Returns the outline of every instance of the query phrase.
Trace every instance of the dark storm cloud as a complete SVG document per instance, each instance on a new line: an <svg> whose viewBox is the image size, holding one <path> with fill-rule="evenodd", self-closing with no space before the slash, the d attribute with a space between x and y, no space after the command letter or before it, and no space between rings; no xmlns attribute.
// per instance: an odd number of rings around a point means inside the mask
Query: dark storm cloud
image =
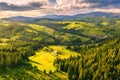
<svg viewBox="0 0 120 80"><path fill-rule="evenodd" d="M105 4L109 4L107 5L112 4L116 4L120 3L120 0L86 0L86 2L94 3Z"/></svg>
<svg viewBox="0 0 120 80"><path fill-rule="evenodd" d="M104 7L112 5L115 5L113 6L120 4L120 0L85 0L85 2L90 3L98 4L92 7ZM119 7L118 5L117 7Z"/></svg>
<svg viewBox="0 0 120 80"><path fill-rule="evenodd" d="M51 1L49 2L56 3L56 0L48 0Z"/></svg>
<svg viewBox="0 0 120 80"><path fill-rule="evenodd" d="M30 3L26 5L20 5L20 6L6 3L4 2L0 2L0 10L5 10L18 11L24 11L31 10L40 9L41 5L42 6L46 4L43 4L35 2Z"/></svg>

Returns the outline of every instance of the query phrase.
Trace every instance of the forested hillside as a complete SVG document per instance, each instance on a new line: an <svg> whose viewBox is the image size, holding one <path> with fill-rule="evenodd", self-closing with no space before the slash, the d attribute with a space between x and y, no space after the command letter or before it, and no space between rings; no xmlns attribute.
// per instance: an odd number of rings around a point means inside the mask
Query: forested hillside
<svg viewBox="0 0 120 80"><path fill-rule="evenodd" d="M81 51L80 50L81 56L75 57L70 57L69 59L65 59L63 60L59 59L59 58L55 60L55 66L57 65L58 70L62 71L67 72L69 76L69 80L84 80L88 79L93 80L119 80L120 78L120 38L116 38L114 39L108 40L101 44L97 45L94 46L94 47L86 49L87 48L81 49L83 46L79 49L84 50L84 51L85 52ZM88 46L84 46L85 47L90 47Z"/></svg>

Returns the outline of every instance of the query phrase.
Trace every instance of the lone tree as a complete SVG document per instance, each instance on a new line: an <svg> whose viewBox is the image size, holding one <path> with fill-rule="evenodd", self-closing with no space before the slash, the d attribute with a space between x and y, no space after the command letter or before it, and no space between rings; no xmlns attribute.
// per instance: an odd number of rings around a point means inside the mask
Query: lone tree
<svg viewBox="0 0 120 80"><path fill-rule="evenodd" d="M50 69L49 74L52 74L52 71Z"/></svg>
<svg viewBox="0 0 120 80"><path fill-rule="evenodd" d="M46 74L46 70L44 70L44 74Z"/></svg>

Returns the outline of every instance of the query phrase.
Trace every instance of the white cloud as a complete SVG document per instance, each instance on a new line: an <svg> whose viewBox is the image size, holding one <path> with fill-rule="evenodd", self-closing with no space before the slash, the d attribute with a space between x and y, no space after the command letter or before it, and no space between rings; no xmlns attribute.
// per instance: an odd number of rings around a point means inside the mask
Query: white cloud
<svg viewBox="0 0 120 80"><path fill-rule="evenodd" d="M1 18L5 18L15 16L25 16L32 17L39 16L43 16L47 14L43 13L45 14L41 13L42 12L37 10L33 10L31 11L0 11L0 15L3 15L1 16L0 17Z"/></svg>
<svg viewBox="0 0 120 80"><path fill-rule="evenodd" d="M115 13L120 13L120 9L118 8L110 8L104 9L106 8L102 9L104 8L100 9L102 8L97 8L93 10L96 12L102 12Z"/></svg>
<svg viewBox="0 0 120 80"><path fill-rule="evenodd" d="M96 4L91 3L87 3L82 0L58 0L56 1L57 3L55 6L56 9L73 9L74 8L75 9L88 8Z"/></svg>

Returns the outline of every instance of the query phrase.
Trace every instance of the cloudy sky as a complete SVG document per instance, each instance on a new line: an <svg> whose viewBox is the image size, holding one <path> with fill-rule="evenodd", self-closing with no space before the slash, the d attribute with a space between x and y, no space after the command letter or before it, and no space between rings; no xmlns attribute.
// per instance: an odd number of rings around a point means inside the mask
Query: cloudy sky
<svg viewBox="0 0 120 80"><path fill-rule="evenodd" d="M73 15L78 14L98 11L105 12L120 13L120 0L0 0L0 18L4 18L14 16L23 16L34 17L48 15L54 14L61 15Z"/></svg>

